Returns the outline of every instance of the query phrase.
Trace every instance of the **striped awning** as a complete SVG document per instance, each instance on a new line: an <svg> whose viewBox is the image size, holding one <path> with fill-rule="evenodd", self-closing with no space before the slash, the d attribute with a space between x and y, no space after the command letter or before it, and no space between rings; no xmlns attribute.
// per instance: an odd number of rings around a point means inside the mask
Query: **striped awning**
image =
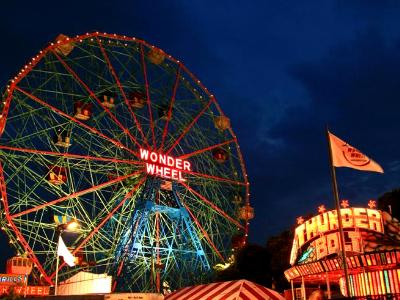
<svg viewBox="0 0 400 300"><path fill-rule="evenodd" d="M262 286L246 280L238 280L236 281L231 281L214 283L202 285L187 287L178 290L166 296L164 300L285 300L285 298L277 292Z"/></svg>

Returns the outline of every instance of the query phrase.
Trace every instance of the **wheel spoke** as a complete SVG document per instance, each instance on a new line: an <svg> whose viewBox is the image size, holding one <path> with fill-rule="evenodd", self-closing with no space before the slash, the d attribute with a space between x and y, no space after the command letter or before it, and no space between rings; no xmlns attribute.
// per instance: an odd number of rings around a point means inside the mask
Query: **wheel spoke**
<svg viewBox="0 0 400 300"><path fill-rule="evenodd" d="M137 119L135 114L130 105L125 92L115 71L106 52L99 39L97 37L96 39L97 41L104 58L106 61L112 75L124 99L126 105L140 133L145 144L148 146L148 142L143 132L141 125Z"/></svg>
<svg viewBox="0 0 400 300"><path fill-rule="evenodd" d="M159 148L162 153L163 150L164 142L168 132L168 128L169 122L171 118L172 114L172 110L175 100L177 88L179 81L181 68L181 64L179 64L176 74L175 82L173 88L173 90L169 107L167 119L164 127L162 137L161 144Z"/></svg>
<svg viewBox="0 0 400 300"><path fill-rule="evenodd" d="M129 152L137 157L139 157L138 153L128 148L124 145L118 141L115 140L105 135L96 129L90 126L89 126L75 118L69 115L49 104L35 96L17 86L16 85L15 89L21 92L33 100L46 107L52 110L58 114L78 124L91 132L96 134L109 141L118 147L125 150Z"/></svg>
<svg viewBox="0 0 400 300"><path fill-rule="evenodd" d="M144 182L146 179L146 177L144 177L126 194L119 204L115 206L115 207L98 225L94 228L92 230L80 244L73 250L72 254L74 255L92 238L94 234L98 232L99 230L115 213L140 187ZM64 263L60 265L59 270L65 265L65 261ZM54 277L56 272L54 272L50 277L50 279Z"/></svg>
<svg viewBox="0 0 400 300"><path fill-rule="evenodd" d="M25 148L14 147L2 145L0 145L0 149L5 150L15 151L25 153L31 153L35 154L53 156L64 157L73 159L86 160L101 161L113 163L122 163L132 165L141 165L145 163L138 161L118 159L109 157L101 157L86 155L81 155L64 152L57 152L41 150Z"/></svg>
<svg viewBox="0 0 400 300"><path fill-rule="evenodd" d="M74 77L76 81L80 83L88 93L90 97L91 97L96 100L96 101L102 108L125 134L126 134L140 149L141 145L133 136L128 129L124 127L121 123L109 109L103 105L103 104L98 98L95 94L88 86L72 69L54 50L53 53L69 73Z"/></svg>
<svg viewBox="0 0 400 300"><path fill-rule="evenodd" d="M194 172L192 171L182 170L183 173L192 175L200 177L214 180L240 186L246 186L246 184L247 183L243 182L232 180L225 178L220 177L206 174L202 173Z"/></svg>
<svg viewBox="0 0 400 300"><path fill-rule="evenodd" d="M128 178L138 175L143 172L140 170L127 175L121 176L98 185L96 185L84 190L72 193L71 194L51 201L24 211L15 214L10 216L12 218L16 218L27 214L33 212L40 210L44 208L64 201L70 199L78 197L101 189L111 185L122 181Z"/></svg>
<svg viewBox="0 0 400 300"><path fill-rule="evenodd" d="M212 97L211 97L209 101L204 107L197 115L192 121L184 130L179 137L175 140L174 144L170 147L166 153L167 154L168 154L178 145L180 141L189 131L198 120L204 113L209 107L214 100Z"/></svg>
<svg viewBox="0 0 400 300"><path fill-rule="evenodd" d="M153 146L154 150L156 148L156 144L154 126L154 122L152 113L151 102L150 96L148 79L147 75L147 71L144 54L143 44L140 45L141 55L141 60L143 72L144 80L145 81L146 95L148 108L150 120L151 133L152 135Z"/></svg>
<svg viewBox="0 0 400 300"><path fill-rule="evenodd" d="M8 201L7 197L7 193L3 170L1 161L0 163L0 189L2 201L4 206L4 210L6 214L6 218L10 227L12 228L17 236L17 238L21 243L26 251L27 251L28 255L36 265L40 272L48 283L51 283L51 280L43 268L42 264L40 262L32 249L20 231L17 227L12 220L12 218L9 214Z"/></svg>
<svg viewBox="0 0 400 300"><path fill-rule="evenodd" d="M202 226L198 219L195 216L187 205L180 198L180 200L182 204L189 213L192 219L201 231L204 236L210 245L217 255L222 261L224 263L225 263L225 259L224 258L219 251L214 243L209 236L207 232Z"/></svg>
<svg viewBox="0 0 400 300"><path fill-rule="evenodd" d="M236 140L235 138L230 140L217 144L201 149L195 151L190 153L179 156L180 159L186 159L188 158L211 150L237 141Z"/></svg>
<svg viewBox="0 0 400 300"><path fill-rule="evenodd" d="M194 195L201 199L204 202L220 214L232 223L236 225L239 228L244 229L244 226L231 217L227 214L220 208L213 203L202 195L190 187L190 186L183 182L178 182Z"/></svg>

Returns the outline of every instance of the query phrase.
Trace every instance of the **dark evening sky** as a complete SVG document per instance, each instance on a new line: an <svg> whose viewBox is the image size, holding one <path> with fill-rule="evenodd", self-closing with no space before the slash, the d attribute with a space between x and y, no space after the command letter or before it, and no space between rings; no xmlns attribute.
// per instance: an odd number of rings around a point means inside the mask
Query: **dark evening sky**
<svg viewBox="0 0 400 300"><path fill-rule="evenodd" d="M205 85L216 97L225 113L230 117L233 129L238 137L247 167L251 185L251 201L257 217L251 222L250 241L265 244L266 238L292 226L297 216L315 212L319 204L333 207L330 182L326 142L324 130L327 123L334 133L380 163L385 171L384 175L345 169L338 170L338 181L341 198L349 199L350 203L365 206L370 198L376 198L384 192L400 186L400 144L398 140L400 127L400 1L195 1L71 1L5 1L1 6L0 31L2 39L0 50L0 84L5 85L31 57L59 34L74 35L97 30L141 38L159 47L182 61ZM3 234L0 238L2 251L6 248L6 239Z"/></svg>

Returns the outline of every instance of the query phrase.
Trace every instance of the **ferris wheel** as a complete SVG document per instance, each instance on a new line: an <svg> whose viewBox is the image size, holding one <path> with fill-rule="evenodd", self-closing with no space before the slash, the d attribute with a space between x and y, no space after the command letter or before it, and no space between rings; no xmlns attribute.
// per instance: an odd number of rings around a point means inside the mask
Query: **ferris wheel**
<svg viewBox="0 0 400 300"><path fill-rule="evenodd" d="M207 280L216 264L227 262L233 250L245 243L253 211L249 203L249 185L244 164L236 136L215 98L183 64L160 49L136 38L96 32L70 38L62 35L31 59L9 83L3 95L0 119L0 150L1 226L19 255L26 254L34 264L33 279L53 285L56 273L57 242L60 234L76 259L76 266L70 267L63 263L57 268L61 281L82 270L113 275L113 289L123 291L159 291L162 284L168 281L173 289ZM73 232L66 230L66 225L72 221L79 223L79 228Z"/></svg>

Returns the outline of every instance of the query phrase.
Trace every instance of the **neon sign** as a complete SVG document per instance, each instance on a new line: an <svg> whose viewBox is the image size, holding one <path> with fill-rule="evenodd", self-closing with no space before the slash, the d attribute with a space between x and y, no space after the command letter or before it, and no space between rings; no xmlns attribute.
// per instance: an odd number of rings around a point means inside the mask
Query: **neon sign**
<svg viewBox="0 0 400 300"><path fill-rule="evenodd" d="M26 283L27 279L27 277L26 275L10 274L0 274L0 284L5 285L11 285L15 284Z"/></svg>
<svg viewBox="0 0 400 300"><path fill-rule="evenodd" d="M339 244L338 221L336 210L331 211L325 212L311 218L298 226L295 230L295 235L291 253L290 262L292 265L295 263L303 244L310 243L309 247L315 248L316 259L318 260L328 255L339 251ZM380 210L364 208L342 208L341 212L343 228L360 229L365 229L380 233L384 233L384 226ZM345 247L345 251L358 252L362 251L361 236L359 231L346 231L345 236L347 241Z"/></svg>
<svg viewBox="0 0 400 300"><path fill-rule="evenodd" d="M27 295L40 296L44 296L49 295L50 290L50 286L17 286L19 285L12 286L0 284L0 295L9 294L11 289L12 289L13 293L14 293L18 295Z"/></svg>
<svg viewBox="0 0 400 300"><path fill-rule="evenodd" d="M178 181L185 181L182 174L184 171L191 172L191 162L177 158L172 157L167 155L144 149L140 148L140 158L146 162L145 168L147 173L151 175L173 180Z"/></svg>

